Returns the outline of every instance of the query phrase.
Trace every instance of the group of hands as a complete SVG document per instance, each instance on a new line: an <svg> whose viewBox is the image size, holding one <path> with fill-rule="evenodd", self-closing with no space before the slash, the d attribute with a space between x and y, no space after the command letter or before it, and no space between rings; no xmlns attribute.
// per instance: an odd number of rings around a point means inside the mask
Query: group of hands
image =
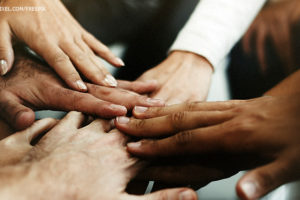
<svg viewBox="0 0 300 200"><path fill-rule="evenodd" d="M151 199L155 200L174 199L197 199L195 192L183 186L201 187L212 181L228 177L242 170L253 169L245 174L237 184L237 192L242 199L255 199L264 195L283 184L300 178L299 168L300 140L299 134L300 96L297 86L300 79L299 71L268 92L266 96L250 100L237 100L222 102L196 102L167 106L153 104L149 105L148 98L133 92L117 88L110 88L89 84L89 93L81 93L68 89L52 70L27 57L18 56L11 72L0 80L2 96L8 99L0 102L6 113L1 116L13 125L15 120L31 114L30 108L39 109L50 105L68 110L89 109L84 111L94 115L101 115L103 106L108 109L110 105L102 100L127 102L126 107L132 111L132 117L119 116L112 121L86 116L79 112L70 112L63 120L45 119L35 122L26 129L13 134L7 130L0 143L0 175L4 180L0 185L0 196L5 199L22 197L39 198L50 196L56 199L74 198L79 199ZM169 187L178 187L175 189L166 189L144 196L129 195L125 189L132 178L139 182L150 180L158 181ZM135 84L139 84L139 92L147 93L150 86L139 82L130 83L121 81L120 85L124 85L129 89L136 91Z"/></svg>
<svg viewBox="0 0 300 200"><path fill-rule="evenodd" d="M240 197L246 199L257 199L280 185L300 178L300 163L297 159L300 153L298 127L300 96L295 88L299 76L299 72L267 93L268 96L250 100L207 103L200 102L188 103L164 107L164 105L206 99L213 67L203 57L187 52L173 52L158 66L144 73L137 81L131 82L116 80L110 75L99 60L98 55L117 67L124 66L123 62L111 53L109 49L82 28L68 12L59 0L49 1L28 0L22 4L46 7L47 12L38 12L34 14L13 12L8 14L1 12L0 35L0 53L1 61L0 96L1 118L15 130L24 130L9 136L14 130L2 132L4 138L0 144L1 152L8 152L0 156L1 168L0 173L4 180L9 173L16 178L15 182L10 180L14 187L3 180L0 189L0 195L21 195L19 188L27 189L29 197L39 197L57 195L57 199L71 197L86 199L197 199L196 194L192 190L185 188L163 190L146 196L139 196L128 195L125 191L128 182L133 178L141 180L154 180L175 186L190 185L196 188L213 181L233 175L241 170L255 168L243 176L237 184L237 191ZM100 119L89 119L80 113L71 112L61 121L46 119L35 122L34 110L47 109L71 111L76 110L87 114L104 118L112 118L117 116L113 126L111 122ZM24 42L49 64L50 68L43 63L31 58L22 50L13 50L11 40ZM15 6L13 1L2 1L3 6ZM133 118L123 117L132 110ZM32 141L45 134L34 146ZM134 136L136 142L123 134ZM24 21L31 21L24 29ZM128 152L137 157L133 159ZM82 78L90 80L84 82ZM41 183L46 186L40 188ZM201 87L190 87L196 85Z"/></svg>

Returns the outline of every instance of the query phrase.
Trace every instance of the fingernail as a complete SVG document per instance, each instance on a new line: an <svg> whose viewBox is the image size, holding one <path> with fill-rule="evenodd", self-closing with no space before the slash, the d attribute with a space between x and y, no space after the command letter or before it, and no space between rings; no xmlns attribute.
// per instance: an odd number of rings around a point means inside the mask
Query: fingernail
<svg viewBox="0 0 300 200"><path fill-rule="evenodd" d="M139 148L141 146L141 142L136 142L134 143L128 143L127 146L131 148Z"/></svg>
<svg viewBox="0 0 300 200"><path fill-rule="evenodd" d="M116 80L112 75L108 74L108 76L107 74L104 80L108 85L113 87L117 87L117 81Z"/></svg>
<svg viewBox="0 0 300 200"><path fill-rule="evenodd" d="M120 58L116 58L116 62L121 66L125 66L125 65L124 61Z"/></svg>
<svg viewBox="0 0 300 200"><path fill-rule="evenodd" d="M116 120L119 124L128 124L130 120L128 117L122 117L124 116L120 117L117 117Z"/></svg>
<svg viewBox="0 0 300 200"><path fill-rule="evenodd" d="M127 112L127 108L124 106L113 104L109 106L111 107L111 108L115 110L121 110Z"/></svg>
<svg viewBox="0 0 300 200"><path fill-rule="evenodd" d="M254 182L250 181L246 182L245 182L241 184L241 187L244 193L247 197L249 199L254 199L256 196L256 184Z"/></svg>
<svg viewBox="0 0 300 200"><path fill-rule="evenodd" d="M155 104L165 104L165 102L164 101L160 99L155 99L149 98L146 100L148 103Z"/></svg>
<svg viewBox="0 0 300 200"><path fill-rule="evenodd" d="M195 198L195 197L194 193L188 190L187 191L181 192L179 195L179 200L194 200Z"/></svg>
<svg viewBox="0 0 300 200"><path fill-rule="evenodd" d="M83 81L79 80L77 81L76 82L76 83L79 89L80 88L82 90L87 90L87 86L85 85Z"/></svg>
<svg viewBox="0 0 300 200"><path fill-rule="evenodd" d="M6 74L8 70L8 68L7 61L5 60L0 60L0 73L2 76Z"/></svg>
<svg viewBox="0 0 300 200"><path fill-rule="evenodd" d="M137 113L143 113L147 111L149 109L147 107L137 106L135 106L134 111Z"/></svg>

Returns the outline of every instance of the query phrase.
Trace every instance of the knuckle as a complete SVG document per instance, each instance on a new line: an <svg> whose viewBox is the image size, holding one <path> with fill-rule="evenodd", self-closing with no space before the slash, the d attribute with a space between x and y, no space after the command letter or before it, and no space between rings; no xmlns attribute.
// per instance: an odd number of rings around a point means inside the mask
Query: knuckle
<svg viewBox="0 0 300 200"><path fill-rule="evenodd" d="M187 145L192 141L193 136L193 132L191 131L184 131L179 133L174 136L175 144L182 146Z"/></svg>
<svg viewBox="0 0 300 200"><path fill-rule="evenodd" d="M246 119L243 117L241 117L239 118L233 122L231 123L231 127L232 133L236 134L237 133L247 133L251 132L252 127L251 122L246 117Z"/></svg>
<svg viewBox="0 0 300 200"><path fill-rule="evenodd" d="M186 114L188 113L185 112L180 112L176 113L169 115L169 120L170 118L171 125L174 131L179 131L182 123L184 122L186 118Z"/></svg>
<svg viewBox="0 0 300 200"><path fill-rule="evenodd" d="M87 54L85 53L78 53L76 56L76 61L80 63L81 62L85 61L87 57Z"/></svg>
<svg viewBox="0 0 300 200"><path fill-rule="evenodd" d="M54 55L54 59L53 59L55 64L58 64L68 62L70 61L70 59L66 54L62 52L59 52Z"/></svg>
<svg viewBox="0 0 300 200"><path fill-rule="evenodd" d="M192 111L196 110L199 104L201 104L201 102L199 101L195 102L192 102L186 103L186 110L188 111Z"/></svg>
<svg viewBox="0 0 300 200"><path fill-rule="evenodd" d="M146 121L147 120L142 119L141 120L137 120L135 124L134 125L136 129L141 129L145 127Z"/></svg>
<svg viewBox="0 0 300 200"><path fill-rule="evenodd" d="M233 113L238 114L243 113L245 109L243 108L245 107L239 106L238 106L232 109L232 111Z"/></svg>
<svg viewBox="0 0 300 200"><path fill-rule="evenodd" d="M1 45L0 48L0 53L1 55L0 56L2 56L8 52L8 51L7 47Z"/></svg>
<svg viewBox="0 0 300 200"><path fill-rule="evenodd" d="M74 94L73 96L72 103L72 107L71 105L72 110L77 111L83 110L82 109L82 108L85 104L85 99L86 99L85 97L87 96L76 94ZM85 94L88 95L90 94Z"/></svg>

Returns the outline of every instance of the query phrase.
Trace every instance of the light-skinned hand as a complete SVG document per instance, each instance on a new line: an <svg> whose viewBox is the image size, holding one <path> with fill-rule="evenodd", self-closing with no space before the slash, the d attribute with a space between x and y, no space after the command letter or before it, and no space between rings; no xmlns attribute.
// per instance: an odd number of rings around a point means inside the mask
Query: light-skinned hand
<svg viewBox="0 0 300 200"><path fill-rule="evenodd" d="M12 67L14 59L13 42L23 42L26 44L39 55L54 69L70 88L75 90L84 92L88 90L87 85L83 82L79 72L85 77L93 83L104 86L117 87L117 81L111 76L97 56L101 57L116 67L124 66L123 61L115 56L108 48L89 33L75 20L61 2L60 0L28 0L24 1L4 0L1 3L1 9L10 9L10 11L1 10L0 15L0 74L5 75ZM40 9L40 11L20 10L16 11L15 8L23 8Z"/></svg>
<svg viewBox="0 0 300 200"><path fill-rule="evenodd" d="M97 119L85 126L86 117L82 114L77 112L71 112L54 127L44 135L41 139L24 157L18 165L0 168L0 175L2 178L0 185L0 199L98 199L131 200L196 200L197 198L193 190L186 188L171 189L159 191L155 193L142 196L129 195L125 190L128 183L136 174L141 169L142 165L136 158L132 158L126 151L125 145L129 139L117 130L111 130L110 122L105 120ZM27 146L30 146L28 139Z"/></svg>
<svg viewBox="0 0 300 200"><path fill-rule="evenodd" d="M141 81L152 80L158 80L158 87L155 91L150 94L150 97L156 98L164 100L168 104L175 104L184 102L189 101L202 101L206 99L208 94L208 90L210 87L210 83L213 70L212 67L206 59L200 56L193 53L180 51L174 51L169 55L167 59L157 66L149 70L137 79Z"/></svg>

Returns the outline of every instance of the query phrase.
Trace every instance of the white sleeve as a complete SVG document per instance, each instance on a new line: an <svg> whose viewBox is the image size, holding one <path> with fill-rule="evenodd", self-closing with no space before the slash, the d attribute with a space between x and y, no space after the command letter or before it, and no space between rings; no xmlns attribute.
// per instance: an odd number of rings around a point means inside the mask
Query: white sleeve
<svg viewBox="0 0 300 200"><path fill-rule="evenodd" d="M232 48L235 44L242 36L246 31L248 27L264 4L267 0L200 0L200 1L194 11L184 28L182 29L174 43L170 49L170 51L179 50L192 52L200 55L206 58L214 67L218 66L218 63L224 59L229 53Z"/></svg>

